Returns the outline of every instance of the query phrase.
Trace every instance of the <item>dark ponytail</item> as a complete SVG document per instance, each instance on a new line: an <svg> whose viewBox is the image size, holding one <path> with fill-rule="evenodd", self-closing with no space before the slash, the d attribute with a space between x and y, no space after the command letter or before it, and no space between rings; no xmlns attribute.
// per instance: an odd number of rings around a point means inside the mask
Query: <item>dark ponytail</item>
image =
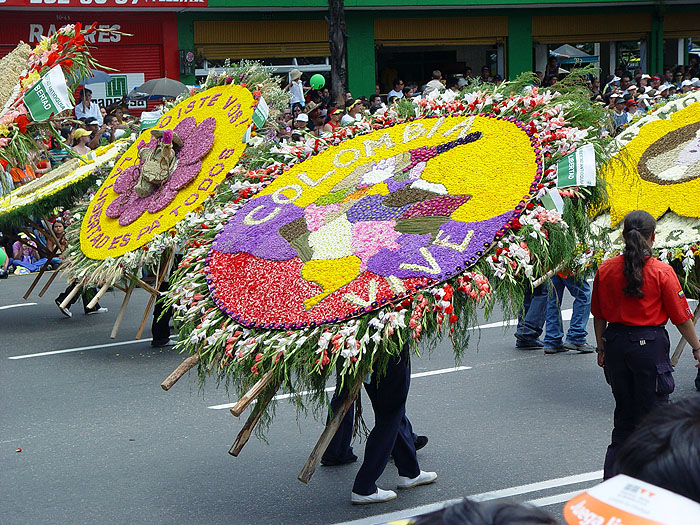
<svg viewBox="0 0 700 525"><path fill-rule="evenodd" d="M643 283L643 268L651 251L647 241L655 232L656 223L653 217L645 211L639 210L627 213L624 220L623 237L625 242L623 274L626 280L626 285L623 290L626 295L639 298L644 296L642 291Z"/></svg>

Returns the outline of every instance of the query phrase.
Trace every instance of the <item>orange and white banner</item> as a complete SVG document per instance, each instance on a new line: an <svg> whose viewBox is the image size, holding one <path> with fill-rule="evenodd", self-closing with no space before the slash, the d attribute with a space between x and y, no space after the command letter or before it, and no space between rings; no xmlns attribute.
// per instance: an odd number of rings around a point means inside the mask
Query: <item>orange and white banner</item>
<svg viewBox="0 0 700 525"><path fill-rule="evenodd" d="M591 488L567 502L564 508L564 516L568 525L686 525L692 523L700 523L700 504L670 491L624 475L620 475Z"/></svg>

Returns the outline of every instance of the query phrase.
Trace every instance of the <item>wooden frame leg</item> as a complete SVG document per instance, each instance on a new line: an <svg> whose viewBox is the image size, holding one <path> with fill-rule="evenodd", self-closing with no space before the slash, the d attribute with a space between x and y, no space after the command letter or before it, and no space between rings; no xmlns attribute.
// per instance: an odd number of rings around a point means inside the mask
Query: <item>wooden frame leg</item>
<svg viewBox="0 0 700 525"><path fill-rule="evenodd" d="M273 399L276 392L280 385L279 383L272 389L262 398L261 398L256 409L251 414L247 420L229 451L230 455L237 457L249 439L256 425L262 417L266 408Z"/></svg>
<svg viewBox="0 0 700 525"><path fill-rule="evenodd" d="M87 309L94 308L98 302L101 297L106 293L110 286L110 284L109 283L105 283L99 290L95 296L88 304L86 307Z"/></svg>
<svg viewBox="0 0 700 525"><path fill-rule="evenodd" d="M339 427L347 412L359 393L364 377L358 377L355 383L347 395L343 400L339 408L326 426L310 455L308 459L298 476L298 480L306 484L311 478L322 457Z"/></svg>
<svg viewBox="0 0 700 525"><path fill-rule="evenodd" d="M150 291L151 295L148 302L136 335L136 339L140 339L151 311L151 309L160 294L159 290L162 283L169 274L175 252L170 252L166 260L165 264L161 266L153 291Z"/></svg>
<svg viewBox="0 0 700 525"><path fill-rule="evenodd" d="M39 297L42 297L51 285L60 272L60 270L56 270L51 276L47 282L39 293Z"/></svg>
<svg viewBox="0 0 700 525"><path fill-rule="evenodd" d="M161 388L166 391L167 391L186 373L192 368L198 364L200 359L198 353L187 358L161 383Z"/></svg>
<svg viewBox="0 0 700 525"><path fill-rule="evenodd" d="M672 366L676 366L687 343L685 339L681 337L671 358L671 362ZM700 301L694 310L693 317L693 324L697 326L698 320L700 317Z"/></svg>
<svg viewBox="0 0 700 525"><path fill-rule="evenodd" d="M274 376L274 370L270 370L265 373L261 379L256 382L253 386L230 410L231 414L238 418L242 413L250 404L265 388Z"/></svg>
<svg viewBox="0 0 700 525"><path fill-rule="evenodd" d="M110 337L112 339L116 338L117 333L122 321L132 293L136 284L132 279L125 293L125 297L124 298L113 327Z"/></svg>
<svg viewBox="0 0 700 525"><path fill-rule="evenodd" d="M68 295L63 301L60 305L60 308L64 308L68 307L68 306L74 297L80 292L82 288L81 284L76 282L74 287Z"/></svg>

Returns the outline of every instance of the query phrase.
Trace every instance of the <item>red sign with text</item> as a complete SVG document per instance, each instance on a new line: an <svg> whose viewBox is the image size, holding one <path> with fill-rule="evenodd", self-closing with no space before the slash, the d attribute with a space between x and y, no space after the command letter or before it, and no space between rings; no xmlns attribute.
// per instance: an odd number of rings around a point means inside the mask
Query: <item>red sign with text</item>
<svg viewBox="0 0 700 525"><path fill-rule="evenodd" d="M52 9L74 8L88 8L92 7L109 8L164 8L177 9L183 7L208 7L208 0L0 0L0 7L6 6L17 7L44 7Z"/></svg>

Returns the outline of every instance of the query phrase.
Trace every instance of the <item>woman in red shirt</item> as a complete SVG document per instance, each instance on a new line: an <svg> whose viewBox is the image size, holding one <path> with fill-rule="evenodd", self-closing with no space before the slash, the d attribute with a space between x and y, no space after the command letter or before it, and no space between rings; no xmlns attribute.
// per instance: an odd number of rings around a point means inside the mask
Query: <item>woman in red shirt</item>
<svg viewBox="0 0 700 525"><path fill-rule="evenodd" d="M597 346L599 366L603 367L606 380L610 385L616 402L612 438L605 457L604 480L615 475L614 464L617 451L643 418L656 406L668 403L669 395L675 388L669 356L670 342L665 326L669 318L691 346L696 360L700 361L700 341L695 331L691 312L674 270L668 265L651 256L651 248L655 239L655 219L644 210L629 212L624 219L623 237L625 242L624 254L603 262L595 277L591 302Z"/></svg>

